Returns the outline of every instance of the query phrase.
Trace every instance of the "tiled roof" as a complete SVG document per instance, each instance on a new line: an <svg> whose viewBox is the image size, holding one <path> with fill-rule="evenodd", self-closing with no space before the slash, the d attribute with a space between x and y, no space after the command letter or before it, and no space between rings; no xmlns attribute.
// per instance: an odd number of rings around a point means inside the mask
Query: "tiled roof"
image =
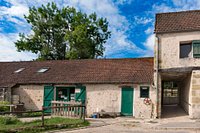
<svg viewBox="0 0 200 133"><path fill-rule="evenodd" d="M156 14L155 32L156 33L164 33L179 32L196 31L200 31L200 10L193 10L189 11L176 12L166 13L162 13Z"/></svg>
<svg viewBox="0 0 200 133"><path fill-rule="evenodd" d="M12 86L15 84L46 84L50 83L61 84L67 83L65 84L84 83L152 83L153 79L153 58L132 58L128 59L98 59L76 60L54 61L43 61L9 62L0 62L0 86L3 87ZM43 73L38 73L37 71L42 68L49 68L49 70ZM21 68L25 68L24 70L18 73L14 73Z"/></svg>

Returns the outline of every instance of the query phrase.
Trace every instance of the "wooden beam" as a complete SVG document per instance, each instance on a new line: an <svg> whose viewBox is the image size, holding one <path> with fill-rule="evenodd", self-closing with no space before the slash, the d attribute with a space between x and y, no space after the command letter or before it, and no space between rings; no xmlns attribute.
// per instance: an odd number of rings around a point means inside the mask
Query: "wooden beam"
<svg viewBox="0 0 200 133"><path fill-rule="evenodd" d="M193 71L191 70L200 70L200 67L177 67L175 68L169 68L163 69L159 69L159 72L162 72L160 73L165 72L179 72L177 73L181 72L180 73L186 72L184 73L189 73Z"/></svg>

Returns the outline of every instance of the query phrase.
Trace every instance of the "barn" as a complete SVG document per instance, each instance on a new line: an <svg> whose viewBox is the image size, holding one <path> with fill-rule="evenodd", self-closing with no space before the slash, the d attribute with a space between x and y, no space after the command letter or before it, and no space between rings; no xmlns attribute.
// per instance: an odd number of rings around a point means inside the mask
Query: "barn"
<svg viewBox="0 0 200 133"><path fill-rule="evenodd" d="M78 101L86 106L86 112L88 117L92 115L95 112L108 112L119 113L124 116L133 116L137 118L151 118L155 117L156 90L153 84L153 58L135 58L113 59L96 59L74 60L43 61L31 61L9 62L0 62L0 90L1 100L6 100L14 104L22 104L26 110L38 110L45 106L50 106L52 100L57 101ZM148 98L152 104L148 104L143 101Z"/></svg>

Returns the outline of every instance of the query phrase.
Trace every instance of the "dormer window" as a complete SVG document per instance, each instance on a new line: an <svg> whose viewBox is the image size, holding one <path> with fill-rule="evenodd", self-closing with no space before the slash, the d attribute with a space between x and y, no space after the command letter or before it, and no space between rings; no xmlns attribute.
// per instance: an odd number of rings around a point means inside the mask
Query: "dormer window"
<svg viewBox="0 0 200 133"><path fill-rule="evenodd" d="M14 72L14 73L18 73L22 72L25 68L21 68L15 71Z"/></svg>
<svg viewBox="0 0 200 133"><path fill-rule="evenodd" d="M39 73L43 73L49 70L49 68L42 68L37 71Z"/></svg>

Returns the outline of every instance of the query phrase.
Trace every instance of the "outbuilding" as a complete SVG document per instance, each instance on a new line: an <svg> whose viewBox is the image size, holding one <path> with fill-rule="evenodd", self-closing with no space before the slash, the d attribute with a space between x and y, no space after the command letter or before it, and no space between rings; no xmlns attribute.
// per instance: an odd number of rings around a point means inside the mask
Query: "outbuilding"
<svg viewBox="0 0 200 133"><path fill-rule="evenodd" d="M86 112L88 117L92 115L95 112L108 112L119 113L125 116L133 116L137 118L151 118L155 117L156 90L153 83L153 58L148 58L110 59L97 59L75 60L49 61L32 61L10 62L0 62L0 88L2 100L7 100L14 104L24 104L25 109L30 110L38 110L42 108L42 106L50 106L52 100L65 101L78 101L86 105Z"/></svg>

